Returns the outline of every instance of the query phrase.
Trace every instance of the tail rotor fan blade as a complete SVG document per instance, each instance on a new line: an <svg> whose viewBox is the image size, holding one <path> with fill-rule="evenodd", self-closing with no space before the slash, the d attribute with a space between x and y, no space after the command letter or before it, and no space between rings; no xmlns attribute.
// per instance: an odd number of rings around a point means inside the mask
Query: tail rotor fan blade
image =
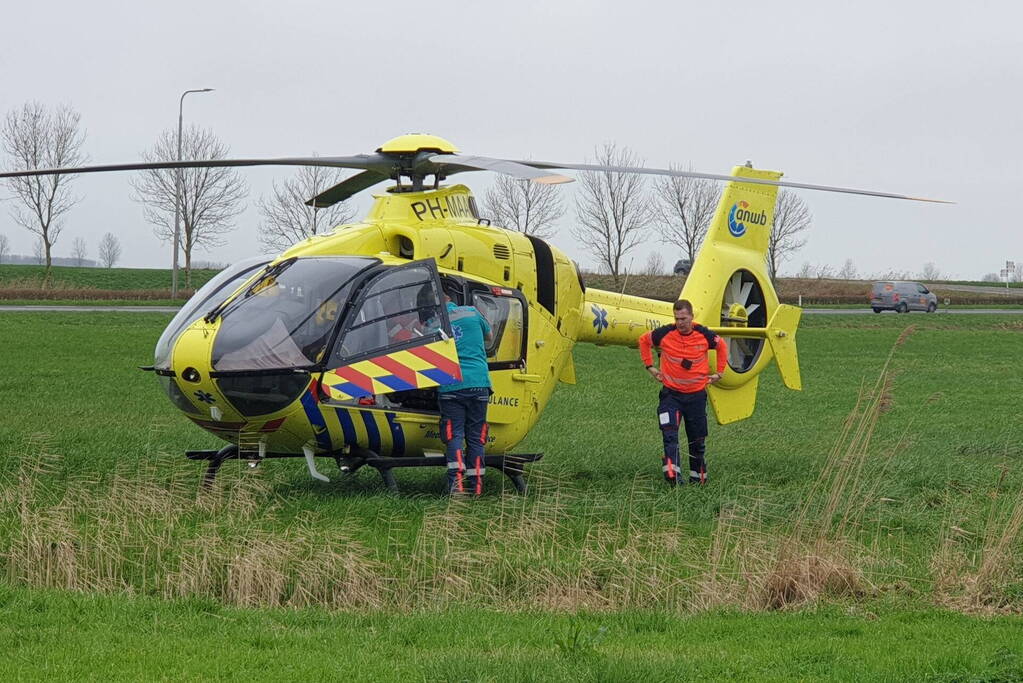
<svg viewBox="0 0 1023 683"><path fill-rule="evenodd" d="M729 281L729 289L731 297L731 301L726 303L736 303L740 302L740 289L742 278L741 273L736 272Z"/></svg>
<svg viewBox="0 0 1023 683"><path fill-rule="evenodd" d="M741 288L739 297L737 298L737 302L747 307L747 312L748 310L749 296L752 289L754 283L752 281L748 281L743 284Z"/></svg>

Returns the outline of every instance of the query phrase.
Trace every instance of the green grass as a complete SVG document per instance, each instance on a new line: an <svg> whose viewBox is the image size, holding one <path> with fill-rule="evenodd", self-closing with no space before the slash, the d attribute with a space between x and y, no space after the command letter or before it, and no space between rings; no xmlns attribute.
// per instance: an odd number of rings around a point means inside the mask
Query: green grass
<svg viewBox="0 0 1023 683"><path fill-rule="evenodd" d="M448 679L614 679L871 677L876 679L1005 680L1021 677L1018 619L981 620L941 610L936 605L990 613L1023 609L1023 580L1018 537L983 591L969 593L979 578L1023 484L1016 363L1023 325L1006 316L807 316L798 335L805 391L784 391L773 369L764 374L754 418L731 426L710 426L710 487L666 490L660 480L655 386L644 374L636 350L579 345L576 350L578 385L562 387L520 451L544 450L546 460L533 468L531 496L499 495L499 476L488 477L488 496L467 506L442 499L442 472L398 472L404 495L391 497L370 472L326 484L310 480L301 462L271 462L251 473L230 462L221 474L225 488L213 499L195 496L200 467L183 459L182 450L219 444L175 412L151 375L133 369L151 362L152 346L170 315L26 314L0 316L0 345L21 351L0 358L1 455L0 530L11 675L154 677L242 677L268 666L277 678L303 675ZM843 533L827 528L814 536L816 553L856 575L855 586L827 589L793 613L759 613L740 565L775 558L770 548L793 540L794 516L807 502L863 386L872 387L899 336L882 412L859 479L870 483ZM143 597L99 597L30 591L25 585L63 586ZM226 604L295 605L295 610L232 610ZM724 560L711 561L715 543L726 549ZM60 563L65 555L76 558L78 569Z"/></svg>
<svg viewBox="0 0 1023 683"><path fill-rule="evenodd" d="M134 307L141 306L162 307L182 305L182 300L164 299L93 299L84 298L80 299L0 299L0 305L11 306L95 306L116 307L129 306Z"/></svg>
<svg viewBox="0 0 1023 683"><path fill-rule="evenodd" d="M70 289L131 290L165 290L171 287L171 269L94 268L63 266L53 266L51 274L51 286ZM0 264L0 290L15 284L43 281L45 266ZM206 269L197 269L192 271L192 287L197 288L213 277L219 271ZM179 273L179 283L184 289L184 273L182 269Z"/></svg>
<svg viewBox="0 0 1023 683"><path fill-rule="evenodd" d="M835 608L799 613L752 614L730 613L677 617L655 612L612 614L501 614L472 610L412 614L230 609L209 601L163 601L8 589L0 589L0 601L5 617L0 627L0 675L6 680L380 680L559 681L796 680L1015 681L1023 677L1023 649L1018 618L999 618L982 620L931 610L876 613L858 608Z"/></svg>

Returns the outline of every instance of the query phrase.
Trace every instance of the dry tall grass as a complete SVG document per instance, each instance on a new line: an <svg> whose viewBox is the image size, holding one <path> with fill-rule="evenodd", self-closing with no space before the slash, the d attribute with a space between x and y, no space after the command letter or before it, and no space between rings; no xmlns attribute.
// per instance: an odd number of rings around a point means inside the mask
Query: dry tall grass
<svg viewBox="0 0 1023 683"><path fill-rule="evenodd" d="M779 609L806 604L828 596L856 596L877 590L870 578L871 568L884 563L876 547L859 542L868 510L881 502L880 490L888 463L904 446L901 441L878 448L871 444L880 416L890 408L893 400L893 356L915 329L908 326L894 344L873 387L862 387L858 401L843 423L820 474L792 512L788 508L772 509L766 498L755 494L748 497L749 504L722 513L714 533L707 578L702 585L700 596L704 607L735 605L748 609Z"/></svg>
<svg viewBox="0 0 1023 683"><path fill-rule="evenodd" d="M957 509L943 531L939 546L932 559L932 568L935 579L935 598L938 604L969 613L1020 612L1023 589L1023 562L1019 554L1023 529L1023 490L1007 493L1004 486L1007 467L1003 466L998 480L990 495L989 510L981 532L977 533L970 532L961 525L970 526L971 520Z"/></svg>

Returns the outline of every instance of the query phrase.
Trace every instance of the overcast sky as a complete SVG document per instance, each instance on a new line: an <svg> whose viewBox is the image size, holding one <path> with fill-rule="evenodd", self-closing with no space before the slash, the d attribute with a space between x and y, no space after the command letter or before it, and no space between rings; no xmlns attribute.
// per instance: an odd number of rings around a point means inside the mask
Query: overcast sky
<svg viewBox="0 0 1023 683"><path fill-rule="evenodd" d="M630 149L650 166L691 163L698 170L722 174L748 159L795 181L856 187L954 200L954 207L801 191L815 215L808 245L781 269L793 273L805 261L839 266L849 257L864 275L892 268L917 273L927 261L955 277L974 278L999 269L1007 258L1023 261L1023 245L1017 221L1021 178L1020 91L1023 80L1023 5L1009 2L558 2L322 2L251 0L243 2L60 2L5 4L0 59L0 114L31 100L75 107L87 132L86 150L93 164L136 160L164 129L176 126L178 98L185 89L211 87L217 91L185 98L185 122L212 128L238 157L351 154L372 151L387 139L410 131L444 136L468 154L567 161L592 160L595 145L611 140ZM156 239L129 187L127 174L80 176L75 189L84 199L72 212L53 253L68 256L75 236L87 238L92 259L101 234L111 230L123 242L123 266L167 267L171 248ZM275 168L242 170L250 186L249 209L239 218L229 246L193 258L227 263L258 253L256 198L291 171ZM32 236L10 219L7 203L0 203L0 232L9 235L15 253L32 254ZM552 241L587 266L594 261L571 242L569 210ZM492 180L486 173L458 175L481 196ZM634 258L636 270L659 245L654 234ZM575 189L561 186L570 207ZM368 205L368 194L357 202L360 214Z"/></svg>

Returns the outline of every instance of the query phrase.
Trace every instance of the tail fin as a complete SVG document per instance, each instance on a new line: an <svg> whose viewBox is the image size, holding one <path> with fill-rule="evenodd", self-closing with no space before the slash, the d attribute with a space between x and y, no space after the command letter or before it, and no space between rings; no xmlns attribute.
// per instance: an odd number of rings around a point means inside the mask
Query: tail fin
<svg viewBox="0 0 1023 683"><path fill-rule="evenodd" d="M768 272L766 261L778 190L777 186L756 184L735 180L726 185L707 234L683 289L682 297L692 302L696 319L727 339L729 344L729 368L721 379L709 387L708 394L718 422L724 424L749 417L754 412L759 373L775 358L785 385L793 390L801 387L795 336L801 313L797 307L780 305ZM779 172L753 169L745 166L733 169L733 175L742 178L776 180L782 176Z"/></svg>
<svg viewBox="0 0 1023 683"><path fill-rule="evenodd" d="M695 304L705 302L695 313L698 319L708 325L716 325L721 322L715 316L722 285L721 275L723 271L733 272L740 267L751 272L763 282L769 282L766 266L766 259L778 190L777 186L732 181L726 184L708 231L681 294ZM734 176L778 181L782 174L776 171L761 170L740 166L732 170Z"/></svg>
<svg viewBox="0 0 1023 683"><path fill-rule="evenodd" d="M779 305L769 325L767 339L774 354L782 380L787 388L795 390L801 390L801 379L795 337L802 311L800 308L787 305Z"/></svg>
<svg viewBox="0 0 1023 683"><path fill-rule="evenodd" d="M716 421L720 424L726 424L748 418L753 414L755 406L758 379L755 375L750 380L728 390L724 390L717 384L708 386L708 397L715 414Z"/></svg>

